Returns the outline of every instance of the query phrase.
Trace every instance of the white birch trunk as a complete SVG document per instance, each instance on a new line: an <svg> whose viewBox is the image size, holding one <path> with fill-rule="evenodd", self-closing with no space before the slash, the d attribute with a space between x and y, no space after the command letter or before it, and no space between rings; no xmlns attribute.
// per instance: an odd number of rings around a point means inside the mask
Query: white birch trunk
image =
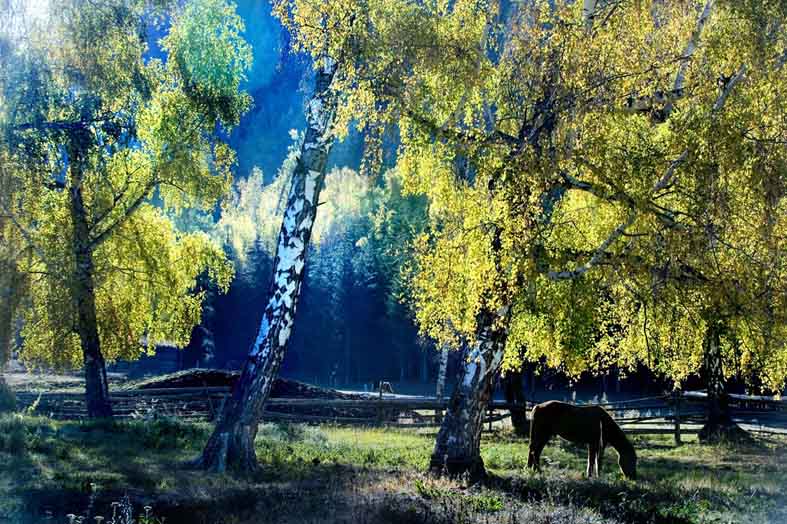
<svg viewBox="0 0 787 524"><path fill-rule="evenodd" d="M436 389L436 398L439 400L443 400L445 391L445 387L449 352L449 348L447 344L443 344L440 354L439 366Z"/></svg>
<svg viewBox="0 0 787 524"><path fill-rule="evenodd" d="M485 476L483 461L480 455L480 440L483 418L492 393L492 380L499 373L505 349L506 332L509 316L508 308L504 308L495 313L481 313L478 323L480 329L475 343L465 357L462 372L449 402L447 411L436 440L429 467L433 472L450 476L469 475L472 480Z"/></svg>
<svg viewBox="0 0 787 524"><path fill-rule="evenodd" d="M337 63L326 57L316 74L315 90L307 108L307 130L298 161L292 177L286 209L278 237L273 276L257 337L249 353L240 377L198 462L199 467L215 471L222 471L229 467L238 470L252 471L257 465L253 444L265 402L284 356L292 331L303 279L308 245L317 210L319 196L324 180L328 154L334 141L332 126L337 104L336 95L331 86Z"/></svg>

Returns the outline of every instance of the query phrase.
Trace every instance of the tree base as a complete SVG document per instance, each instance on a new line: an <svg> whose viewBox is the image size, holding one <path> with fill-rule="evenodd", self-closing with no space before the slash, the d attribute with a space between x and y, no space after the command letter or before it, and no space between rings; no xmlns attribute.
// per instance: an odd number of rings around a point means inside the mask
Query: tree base
<svg viewBox="0 0 787 524"><path fill-rule="evenodd" d="M430 463L429 470L433 475L443 477L454 478L466 478L469 482L474 483L483 481L488 477L481 457L467 459L463 458L450 458L446 457L440 458L432 456Z"/></svg>
<svg viewBox="0 0 787 524"><path fill-rule="evenodd" d="M516 435L520 437L528 437L530 433L530 422L527 418L526 409L511 409L511 416L512 426Z"/></svg>
<svg viewBox="0 0 787 524"><path fill-rule="evenodd" d="M741 444L749 444L753 442L751 435L735 423L731 421L725 422L706 423L700 430L698 434L698 439L700 443L707 444L730 443Z"/></svg>
<svg viewBox="0 0 787 524"><path fill-rule="evenodd" d="M223 473L229 470L238 473L252 474L259 471L259 466L254 448L254 433L247 427L242 426L231 428L217 428L211 436L201 456L192 463L195 468L218 473Z"/></svg>

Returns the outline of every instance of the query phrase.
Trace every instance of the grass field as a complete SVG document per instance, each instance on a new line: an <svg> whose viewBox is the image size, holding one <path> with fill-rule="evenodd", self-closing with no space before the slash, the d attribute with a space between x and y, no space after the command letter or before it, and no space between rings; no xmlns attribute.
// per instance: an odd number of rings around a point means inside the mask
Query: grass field
<svg viewBox="0 0 787 524"><path fill-rule="evenodd" d="M786 441L758 439L753 447L702 446L691 442L676 448L668 438L638 438L639 481L622 480L614 451L607 450L602 478L591 481L582 478L586 452L557 439L543 452L544 472L538 475L525 469L528 443L505 432L484 436L483 459L492 476L484 486L468 486L460 481L436 480L423 474L435 435L382 428L366 429L326 426L262 425L256 444L261 468L253 477L241 478L225 475L207 475L189 468L187 462L196 457L210 430L210 425L164 420L109 424L57 422L41 417L6 415L0 417L0 522L68 522L67 514L111 515L110 504L127 494L140 513L142 505L151 504L156 519L171 523L348 522L488 522L541 524L608 523L744 523L787 522L787 467L781 459L787 454Z"/></svg>

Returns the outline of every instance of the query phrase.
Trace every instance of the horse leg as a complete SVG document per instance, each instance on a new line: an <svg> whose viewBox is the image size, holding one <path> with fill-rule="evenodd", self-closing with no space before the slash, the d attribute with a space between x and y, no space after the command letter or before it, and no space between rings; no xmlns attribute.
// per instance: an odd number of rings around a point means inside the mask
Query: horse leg
<svg viewBox="0 0 787 524"><path fill-rule="evenodd" d="M595 475L598 476L599 451L599 447L597 443L593 442L588 445L588 452L587 473L588 479Z"/></svg>
<svg viewBox="0 0 787 524"><path fill-rule="evenodd" d="M528 464L528 468L538 471L540 471L540 463L539 465L540 457L540 451L537 451L538 445L532 438L529 445Z"/></svg>
<svg viewBox="0 0 787 524"><path fill-rule="evenodd" d="M592 445L588 443L588 454L586 472L586 476L591 479L592 473L592 469L591 465L592 457Z"/></svg>
<svg viewBox="0 0 787 524"><path fill-rule="evenodd" d="M537 471L541 472L540 463L540 456L549 438L550 437L545 438L542 435L532 434L529 446L528 467Z"/></svg>
<svg viewBox="0 0 787 524"><path fill-rule="evenodd" d="M605 448L602 444L599 448L597 458L597 475L601 477L603 459Z"/></svg>
<svg viewBox="0 0 787 524"><path fill-rule="evenodd" d="M599 434L597 454L596 472L599 477L601 474L603 458L604 453L606 444L604 438L603 423L599 423Z"/></svg>

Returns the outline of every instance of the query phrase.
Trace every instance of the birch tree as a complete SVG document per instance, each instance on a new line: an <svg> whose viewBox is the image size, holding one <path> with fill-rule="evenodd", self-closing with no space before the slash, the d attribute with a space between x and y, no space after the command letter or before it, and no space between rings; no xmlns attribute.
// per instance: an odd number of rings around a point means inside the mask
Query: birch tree
<svg viewBox="0 0 787 524"><path fill-rule="evenodd" d="M539 314L519 316L512 334L533 360L543 357L573 373L615 364L627 369L642 363L672 379L677 389L690 374L700 374L708 385L708 421L701 433L701 438L735 437L740 433L727 412L724 378L733 376L763 391L780 391L784 383L785 342L779 327L784 309L778 296L785 283L779 249L782 191L784 141L783 70L785 13L774 6L758 9L743 4L705 2L686 48L672 86L678 95L635 133L628 134L619 120L595 121L606 129L582 154L587 171L580 186L563 203L549 248L555 266L539 279ZM590 160L601 146L628 135L617 147L629 157L609 157L604 161ZM598 225L614 216L618 227L611 236ZM645 177L647 157L666 160ZM566 268L566 260L584 252L584 262ZM624 215L625 201L636 202L636 216ZM614 185L609 173L629 172ZM603 197L618 194L612 201Z"/></svg>
<svg viewBox="0 0 787 524"><path fill-rule="evenodd" d="M337 61L325 52L316 64L314 92L307 105L307 128L299 156L291 178L284 216L278 236L274 261L274 273L268 292L268 297L257 336L242 370L241 376L224 408L199 461L199 466L210 470L224 471L228 466L239 470L255 470L257 463L253 444L264 405L282 360L292 331L303 279L307 250L326 172L327 158L334 141L333 125L337 99L332 83L337 70Z"/></svg>
<svg viewBox="0 0 787 524"><path fill-rule="evenodd" d="M408 191L429 195L434 234L422 235L415 243L422 251L417 267L424 286L416 286L417 313L425 333L442 342L457 344L459 336L472 341L463 377L454 392L433 456L433 468L454 473L483 471L479 451L481 418L490 394L491 381L502 363L513 293L518 285L513 244L525 243L533 236L527 225L538 223L544 213L530 202L551 187L541 174L515 185L512 179L534 154L541 161L552 148L552 136L556 131L554 114L568 106L563 102L556 108L559 62L546 51L549 31L537 22L546 3L522 16L518 25L509 21L496 3L466 1L425 5L408 2L363 3L363 8L344 6L343 16L363 20L362 31L353 34L352 42L363 66L338 85L343 95L340 114L353 114L366 126L396 125L402 138L397 163ZM314 27L320 27L320 17L307 17L310 9L299 3L295 31L308 40ZM514 46L501 46L504 32L521 29L522 54L513 53ZM543 206L550 208L561 193L551 191ZM506 221L520 205L523 210L516 220ZM455 170L457 162L467 162L468 169ZM532 61L520 59L531 51ZM522 84L525 77L533 85Z"/></svg>
<svg viewBox="0 0 787 524"><path fill-rule="evenodd" d="M249 65L251 51L239 35L243 27L232 6L221 0L199 0L182 9L163 10L146 2L118 0L95 5L77 1L51 5L45 22L29 35L12 35L2 89L0 112L2 168L0 179L15 190L0 196L0 209L30 254L20 269L30 277L30 307L23 308L23 355L27 362L85 368L88 416L111 416L104 360L139 357L143 337L152 349L156 341L169 340L181 346L186 345L192 326L199 322L202 294L189 295L197 276L204 271L226 289L232 272L222 252L202 234L178 234L165 212L192 206L211 209L229 188L234 154L216 135L217 127L232 128L248 105L248 98L237 89ZM146 28L168 14L172 17L171 29L162 42L168 61L147 60ZM150 202L155 193L164 208Z"/></svg>
<svg viewBox="0 0 787 524"><path fill-rule="evenodd" d="M424 245L419 263L418 308L422 326L438 338L445 335L446 315L476 344L470 351L463 376L437 440L432 459L432 469L478 476L484 472L480 456L480 423L494 377L504 359L514 368L523 349L534 361L545 355L552 366L578 371L596 365L592 359L584 359L580 348L598 338L598 333L615 332L614 324L582 322L583 317L603 318L607 304L593 280L602 261L621 252L636 221L643 220L665 228L673 226L674 217L663 211L654 197L668 185L687 156L662 142L681 133L672 133L688 91L685 80L694 70L699 40L707 25L712 3L696 5L655 5L651 17L644 16L636 5L597 3L590 24L586 2L583 6L542 3L524 11L506 26L507 42L493 66L507 82L498 98L483 98L475 118L464 115L455 127L421 118L419 123L429 136L443 138L448 145L435 156L433 143L413 152L415 170L421 190L433 196L432 208L442 201L444 225ZM562 214L576 199L575 194L595 199L611 213L580 215L580 223L595 231L590 248L558 250L563 259L555 261L551 235L555 229L577 231L573 215ZM449 169L459 147L473 164L471 180L456 180ZM737 81L724 81L720 93L703 107L719 113ZM422 159L441 157L451 192L434 182L434 167ZM548 326L545 330L525 321L541 308L562 314L538 317ZM562 281L561 294L545 295L543 281ZM483 148L469 149L478 136L486 137ZM467 122L479 122L474 134L466 132ZM615 348L609 339L601 336L612 354ZM511 129L512 122L520 122L520 129ZM554 269L562 262L571 269ZM551 351L537 352L547 345ZM523 106L528 113L516 113Z"/></svg>
<svg viewBox="0 0 787 524"><path fill-rule="evenodd" d="M257 338L251 348L240 379L198 463L207 469L220 470L227 468L247 470L257 467L253 444L264 403L281 362L293 328L293 321L299 298L307 250L325 174L327 156L336 138L344 136L351 124L365 130L371 139L367 145L367 170L379 167L380 129L391 122L394 109L375 94L402 83L407 67L397 46L405 46L428 54L429 33L420 34L424 21L418 19L419 6L406 3L395 4L381 0L359 2L344 0L282 0L274 2L274 10L292 35L293 50L310 55L315 67L315 88L306 106L307 130L290 184L288 200L277 242L274 274Z"/></svg>

